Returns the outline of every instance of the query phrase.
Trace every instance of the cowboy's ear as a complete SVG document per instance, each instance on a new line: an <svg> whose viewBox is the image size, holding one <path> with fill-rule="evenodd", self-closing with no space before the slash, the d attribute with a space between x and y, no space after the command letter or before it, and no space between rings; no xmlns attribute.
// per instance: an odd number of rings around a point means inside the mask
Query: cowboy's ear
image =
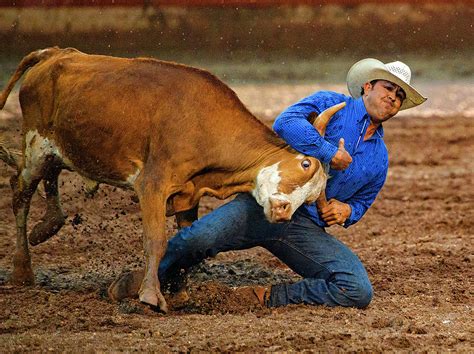
<svg viewBox="0 0 474 354"><path fill-rule="evenodd" d="M370 91L373 87L373 86L370 82L366 82L363 86L364 92L364 94L367 94L369 90Z"/></svg>

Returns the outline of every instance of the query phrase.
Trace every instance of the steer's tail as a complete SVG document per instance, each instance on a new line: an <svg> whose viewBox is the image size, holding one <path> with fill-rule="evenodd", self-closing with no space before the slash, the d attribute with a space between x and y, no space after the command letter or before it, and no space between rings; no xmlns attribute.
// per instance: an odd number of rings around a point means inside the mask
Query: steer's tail
<svg viewBox="0 0 474 354"><path fill-rule="evenodd" d="M18 66L15 72L10 79L6 87L0 95L0 110L4 108L6 102L8 97L18 80L19 80L26 70L32 67L38 63L52 56L60 50L58 47L52 47L46 49L38 50L31 53L24 57ZM0 160L2 160L9 165L17 169L19 168L21 157L21 152L11 148L7 148L4 139L0 137Z"/></svg>
<svg viewBox="0 0 474 354"><path fill-rule="evenodd" d="M3 108L10 93L18 80L19 80L26 70L32 67L38 63L50 57L56 53L61 50L57 47L48 48L32 52L23 58L17 68L15 72L10 79L6 87L0 95L0 109L4 109Z"/></svg>

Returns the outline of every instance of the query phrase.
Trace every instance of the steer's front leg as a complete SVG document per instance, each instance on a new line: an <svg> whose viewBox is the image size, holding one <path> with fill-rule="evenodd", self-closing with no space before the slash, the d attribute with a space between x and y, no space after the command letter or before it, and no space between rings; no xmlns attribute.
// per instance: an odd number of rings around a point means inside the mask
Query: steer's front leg
<svg viewBox="0 0 474 354"><path fill-rule="evenodd" d="M160 310L166 313L168 310L167 304L160 290L160 285L158 277L158 266L166 250L167 244L165 229L165 203L163 197L150 192L140 195L140 203L143 219L143 226L144 232L143 237L143 241L145 257L145 275L139 291L139 298L141 302L154 306L159 306Z"/></svg>

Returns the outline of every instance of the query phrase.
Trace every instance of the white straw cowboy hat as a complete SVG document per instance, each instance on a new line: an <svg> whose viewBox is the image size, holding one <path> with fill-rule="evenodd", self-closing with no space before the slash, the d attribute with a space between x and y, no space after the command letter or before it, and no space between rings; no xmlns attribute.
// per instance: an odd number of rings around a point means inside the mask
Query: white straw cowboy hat
<svg viewBox="0 0 474 354"><path fill-rule="evenodd" d="M401 106L400 110L411 108L421 104L428 99L424 97L410 85L411 75L411 70L407 65L399 61L397 61L385 64L376 59L368 58L359 61L352 66L349 71L346 79L349 92L353 98L359 98L361 95L361 89L366 82L379 79L389 81L401 87L406 92L406 97Z"/></svg>

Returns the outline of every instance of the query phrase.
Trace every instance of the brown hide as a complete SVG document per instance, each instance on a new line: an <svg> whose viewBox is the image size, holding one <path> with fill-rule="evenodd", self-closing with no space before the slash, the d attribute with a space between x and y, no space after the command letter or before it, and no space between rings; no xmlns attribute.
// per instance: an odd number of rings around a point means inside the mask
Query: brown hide
<svg viewBox="0 0 474 354"><path fill-rule="evenodd" d="M133 189L138 195L143 219L145 262L145 275L138 294L141 301L167 311L166 301L162 295L156 271L166 249L165 216L184 211L178 219L188 224L197 216L196 204L201 196L207 194L222 198L238 192L257 190L256 200L265 205L266 215L274 221L288 220L293 210L287 207L291 201L272 200L273 193L288 193L304 184L305 195L297 193L298 203L316 197L309 186L322 188L326 177L318 160L297 154L247 110L232 90L208 72L178 64L149 59L127 59L85 54L73 49L50 48L31 53L23 59L0 97L0 109L4 105L9 93L24 72L29 68L20 90L20 101L23 113L23 159L17 175L11 180L14 191L13 205L17 226L17 242L12 279L17 284L32 283L34 278L27 243L26 223L31 197L43 179L47 207L42 221L35 225L29 236L29 242L34 245L43 242L56 233L66 222L60 205L57 183L62 167L76 170L87 179ZM265 187L265 177L277 166L285 181L273 186L270 195Z"/></svg>
<svg viewBox="0 0 474 354"><path fill-rule="evenodd" d="M174 195L173 200L168 203L168 215L191 208L204 193L224 198L238 191L247 191L251 189L251 184L242 188L235 179L227 186L227 174L234 175L240 167L250 167L263 152L277 150L284 145L272 132L250 114L231 89L207 72L177 64L150 59L128 59L84 54L73 49L59 50L52 56L33 67L26 76L20 92L20 99L26 120L24 124L24 133L36 129L43 136L50 138L60 146L61 152L71 163L71 167L90 179L126 187L128 177L145 167L159 179L164 173L170 181L167 196ZM235 151L245 151L245 154L235 154Z"/></svg>

